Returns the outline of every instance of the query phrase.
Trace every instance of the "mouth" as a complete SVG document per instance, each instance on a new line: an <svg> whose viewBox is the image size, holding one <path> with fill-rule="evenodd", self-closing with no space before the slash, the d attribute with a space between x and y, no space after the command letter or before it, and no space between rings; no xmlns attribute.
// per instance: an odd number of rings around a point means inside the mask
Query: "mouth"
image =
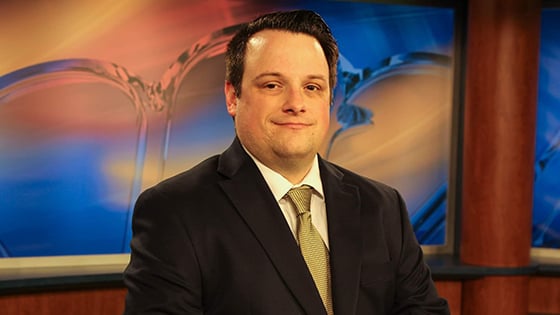
<svg viewBox="0 0 560 315"><path fill-rule="evenodd" d="M303 129L311 126L312 125L308 123L296 122L275 122L276 125L284 128L295 129Z"/></svg>

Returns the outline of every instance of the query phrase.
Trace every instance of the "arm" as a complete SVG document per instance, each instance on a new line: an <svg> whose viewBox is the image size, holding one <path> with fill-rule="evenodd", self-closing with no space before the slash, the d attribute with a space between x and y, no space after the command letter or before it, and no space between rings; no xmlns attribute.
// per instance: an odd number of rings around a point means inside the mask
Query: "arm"
<svg viewBox="0 0 560 315"><path fill-rule="evenodd" d="M423 254L420 246L417 241L411 225L409 219L405 204L401 196L397 193L400 214L401 238L402 242L397 273L397 286L395 300L392 310L392 314L408 314L412 315L431 314L450 314L446 300L438 296L435 286L432 280L430 271L423 259Z"/></svg>
<svg viewBox="0 0 560 315"><path fill-rule="evenodd" d="M160 193L155 187L141 194L136 203L132 222L133 236L131 243L131 260L124 273L124 282L128 290L124 314L203 314L201 303L201 280L197 259L177 203Z"/></svg>

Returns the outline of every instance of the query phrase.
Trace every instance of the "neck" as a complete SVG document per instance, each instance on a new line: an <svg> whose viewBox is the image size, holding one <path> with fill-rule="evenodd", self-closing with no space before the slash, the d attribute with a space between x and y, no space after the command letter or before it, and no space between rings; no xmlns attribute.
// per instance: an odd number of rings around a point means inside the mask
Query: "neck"
<svg viewBox="0 0 560 315"><path fill-rule="evenodd" d="M297 184L301 182L309 172L312 166L314 160L314 156L310 159L298 159L280 158L276 163L266 164L269 167L284 177L293 184Z"/></svg>
<svg viewBox="0 0 560 315"><path fill-rule="evenodd" d="M317 153L298 156L290 156L273 154L273 155L260 154L251 152L243 145L244 150L253 158L285 178L291 183L295 185L301 182L309 172L313 165Z"/></svg>

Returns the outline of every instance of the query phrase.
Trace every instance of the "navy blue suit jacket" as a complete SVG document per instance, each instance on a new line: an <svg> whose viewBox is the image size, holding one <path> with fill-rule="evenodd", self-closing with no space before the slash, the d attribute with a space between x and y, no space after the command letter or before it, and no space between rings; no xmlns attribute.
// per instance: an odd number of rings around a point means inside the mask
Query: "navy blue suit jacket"
<svg viewBox="0 0 560 315"><path fill-rule="evenodd" d="M166 180L142 193L136 203L133 218L133 236L131 244L131 261L124 274L124 280L128 289L125 314L201 314L326 315L323 305L291 231L263 177L236 138L232 145L222 154L210 158L191 169ZM330 248L333 306L336 315L369 314L449 314L447 303L438 296L410 224L404 202L396 190L319 159L319 164L325 197Z"/></svg>

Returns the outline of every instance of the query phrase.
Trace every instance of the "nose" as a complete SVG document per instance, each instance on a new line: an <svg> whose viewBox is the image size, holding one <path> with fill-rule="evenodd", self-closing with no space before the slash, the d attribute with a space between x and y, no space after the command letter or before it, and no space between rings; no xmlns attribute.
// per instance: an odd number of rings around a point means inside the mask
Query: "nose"
<svg viewBox="0 0 560 315"><path fill-rule="evenodd" d="M300 89L295 88L291 88L286 91L286 95L283 107L283 111L294 113L305 112L304 92Z"/></svg>

